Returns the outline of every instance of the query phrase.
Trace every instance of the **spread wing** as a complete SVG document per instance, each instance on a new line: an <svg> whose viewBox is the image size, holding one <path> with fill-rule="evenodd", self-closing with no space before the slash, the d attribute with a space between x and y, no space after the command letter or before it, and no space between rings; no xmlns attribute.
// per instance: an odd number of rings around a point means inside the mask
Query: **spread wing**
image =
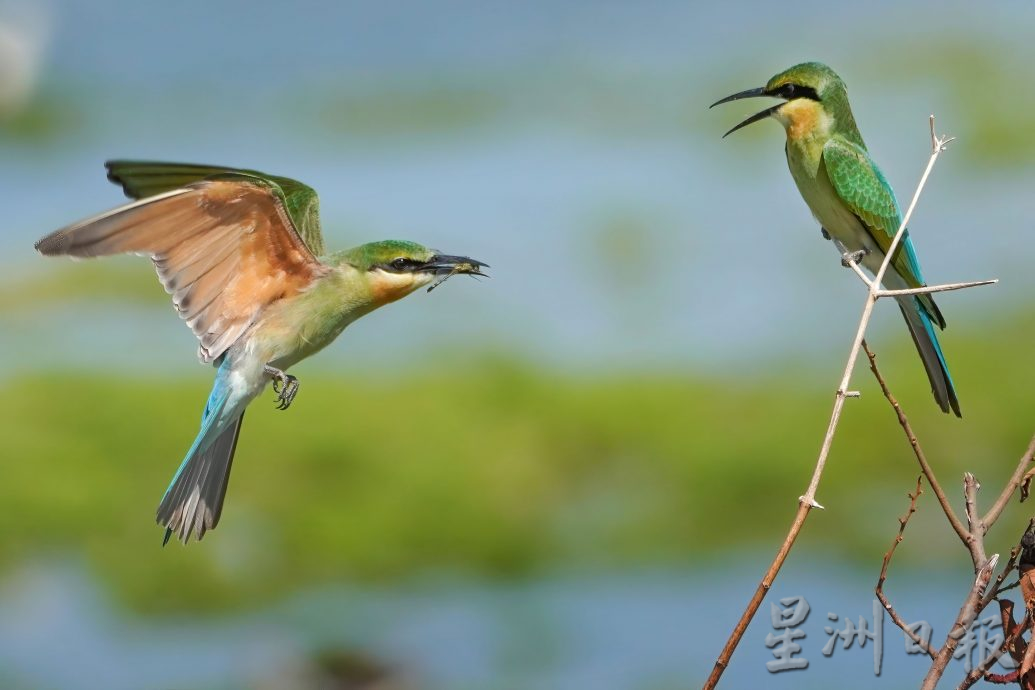
<svg viewBox="0 0 1035 690"><path fill-rule="evenodd" d="M314 256L321 256L325 253L321 231L318 196L311 187L289 178L270 175L251 170L191 164L125 160L113 160L105 163L109 180L120 185L127 196L134 199L141 199L183 187L202 180L222 177L251 179L269 188L271 192L279 198L301 239Z"/></svg>
<svg viewBox="0 0 1035 690"><path fill-rule="evenodd" d="M42 254L92 257L123 253L149 254L155 264L160 281L173 298L176 309L200 341L199 358L206 363L216 360L252 325L267 306L280 299L296 295L329 270L316 256L300 235L277 184L251 174L220 171L185 184L186 178L173 175L151 182L146 175L132 178L133 194L158 193L59 230L41 239L35 246Z"/></svg>
<svg viewBox="0 0 1035 690"><path fill-rule="evenodd" d="M893 190L880 171L863 148L836 135L825 144L822 156L829 180L840 197L862 223L876 243L886 253L901 223L902 217ZM907 229L891 263L891 268L899 273L910 287L921 287L925 285L914 246ZM922 295L919 300L930 316L944 328L944 320L930 295Z"/></svg>

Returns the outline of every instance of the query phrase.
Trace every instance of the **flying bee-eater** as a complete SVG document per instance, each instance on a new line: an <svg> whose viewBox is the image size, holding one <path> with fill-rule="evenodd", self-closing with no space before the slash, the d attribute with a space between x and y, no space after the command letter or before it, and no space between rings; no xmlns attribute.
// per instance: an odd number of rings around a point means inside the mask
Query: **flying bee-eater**
<svg viewBox="0 0 1035 690"><path fill-rule="evenodd" d="M743 91L717 101L710 107L735 100L753 97L773 97L785 101L753 115L726 132L725 136L743 127L770 117L780 122L786 131L785 152L790 172L800 192L819 224L824 237L836 240L843 250L871 273L877 273L903 218L892 188L868 152L851 111L844 82L832 69L819 62L798 64L772 77L765 86ZM944 328L946 322L930 294L896 297L928 376L935 399L942 410L961 416L957 395L933 325ZM925 286L913 242L906 231L884 276L883 285L890 289L911 289Z"/></svg>
<svg viewBox="0 0 1035 690"><path fill-rule="evenodd" d="M217 368L214 386L203 411L200 430L156 509L158 524L166 528L164 544L174 532L185 544L193 534L199 539L219 521L234 453L245 409L272 381L280 409L288 409L298 390L298 380L285 370L328 345L353 321L424 286L431 288L455 273L479 276L487 264L465 257L444 255L409 241L380 241L325 255L315 191L294 180L241 169L159 162L111 161L107 163L108 177L136 201L60 229L36 242L41 254L93 257L125 253L150 255L162 284L172 296L176 310L199 340L198 359Z"/></svg>

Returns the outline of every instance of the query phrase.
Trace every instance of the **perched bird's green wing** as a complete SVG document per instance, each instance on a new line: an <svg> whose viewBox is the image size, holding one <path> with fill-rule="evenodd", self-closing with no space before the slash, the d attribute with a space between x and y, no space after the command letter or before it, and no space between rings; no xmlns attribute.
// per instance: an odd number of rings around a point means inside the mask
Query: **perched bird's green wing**
<svg viewBox="0 0 1035 690"><path fill-rule="evenodd" d="M881 172L863 148L836 135L825 144L822 155L829 179L838 195L861 221L881 249L887 251L901 223L901 214L893 191ZM923 280L916 254L907 230L904 235L892 263L897 271L911 287L922 287Z"/></svg>
<svg viewBox="0 0 1035 690"><path fill-rule="evenodd" d="M129 198L141 199L178 189L203 180L234 180L251 182L268 188L282 203L294 228L306 246L316 257L325 253L320 224L318 195L311 187L290 178L268 175L257 171L224 167L176 163L122 160L113 160L105 163L108 173L108 179L120 185Z"/></svg>
<svg viewBox="0 0 1035 690"><path fill-rule="evenodd" d="M886 255L903 219L893 191L881 172L861 146L835 135L824 145L822 159L829 179L836 193L858 219L866 231ZM961 415L957 394L934 329L934 324L944 329L945 321L930 293L909 297L899 297L898 302L931 383L935 399L944 412L953 411L957 416ZM889 267L910 287L922 287L924 282L915 250L909 232L905 231Z"/></svg>

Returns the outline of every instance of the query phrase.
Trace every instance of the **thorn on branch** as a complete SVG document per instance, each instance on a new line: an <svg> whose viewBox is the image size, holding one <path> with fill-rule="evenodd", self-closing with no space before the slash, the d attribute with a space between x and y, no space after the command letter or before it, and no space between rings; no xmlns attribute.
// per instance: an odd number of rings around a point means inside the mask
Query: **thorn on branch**
<svg viewBox="0 0 1035 690"><path fill-rule="evenodd" d="M800 504L808 504L812 508L816 509L825 510L825 507L817 502L815 499L809 499L807 496L803 495L798 498Z"/></svg>

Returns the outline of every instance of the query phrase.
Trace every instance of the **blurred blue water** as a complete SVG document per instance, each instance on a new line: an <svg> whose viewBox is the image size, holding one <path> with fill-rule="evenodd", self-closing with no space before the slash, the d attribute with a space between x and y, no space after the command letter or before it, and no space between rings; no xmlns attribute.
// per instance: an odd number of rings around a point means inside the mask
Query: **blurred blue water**
<svg viewBox="0 0 1035 690"><path fill-rule="evenodd" d="M11 575L0 588L0 677L10 686L94 689L297 687L286 680L320 650L347 650L377 661L410 687L432 690L527 688L618 690L694 687L702 683L756 582L752 576L762 565L734 559L724 570L675 568L598 574L558 574L522 584L496 584L445 577L389 587L337 587L298 594L249 614L212 619L141 620L122 612L94 587L85 573L67 564L39 564ZM873 632L873 573L825 568L821 576L806 556L787 568L747 633L723 681L726 687L809 688L914 688L929 666L922 656L906 654L903 634L888 620L883 623L882 676L874 676L873 641L824 655L828 626L843 630L845 616L857 623L864 616ZM888 592L908 622L930 622L935 643L941 643L969 586L965 578L918 578L898 573L889 581ZM770 622L770 601L804 595L812 609L802 624L801 657L810 663L806 670L770 673L764 665L775 658L765 644L767 634L780 632ZM952 663L945 677L955 683L965 674L962 659Z"/></svg>
<svg viewBox="0 0 1035 690"><path fill-rule="evenodd" d="M75 125L45 141L0 143L0 182L8 197L0 240L0 289L65 266L33 255L32 242L47 231L120 202L119 191L105 182L99 164L109 157L163 158L243 165L299 177L320 190L329 247L341 247L383 237L403 237L492 263L492 279L479 285L456 281L433 296L418 295L382 314L376 327L358 327L320 359L328 365L399 360L468 343L506 349L560 366L661 367L684 365L749 370L774 356L839 352L857 317L859 287L824 241L786 173L779 127L770 122L723 142L718 136L755 105L706 110L716 97L763 82L772 72L800 59L823 58L844 73L869 146L906 203L927 156L927 114L934 109L948 133L963 127L951 77L904 65L894 75L869 68L874 35L891 44L940 36L1008 48L1020 42L1035 12L1029 3L1009 3L1016 20L1005 24L975 5L880 3L863 13L810 2L779 8L760 3L707 5L658 0L645 3L441 3L392 8L375 2L282 7L239 2L154 8L119 2L53 3L53 38L41 88L70 110ZM943 310L952 324L980 311L1015 307L1035 286L1035 276L1016 247L1028 234L1030 167L999 172L969 168L950 152L938 166L912 227L929 281L1001 277L998 288L944 296ZM142 367L191 366L193 343L168 308L142 326L119 304L80 305L72 318L35 306L0 338L0 355L32 370L51 366L26 354L48 340L69 365L96 365L129 340L143 342ZM423 129L421 110L443 92L474 114ZM378 103L372 121L353 122L347 104ZM401 124L377 126L397 109L417 111ZM853 32L830 36L831 22L852 22ZM78 339L87 323L94 332L88 352ZM141 261L141 285L154 280Z"/></svg>

